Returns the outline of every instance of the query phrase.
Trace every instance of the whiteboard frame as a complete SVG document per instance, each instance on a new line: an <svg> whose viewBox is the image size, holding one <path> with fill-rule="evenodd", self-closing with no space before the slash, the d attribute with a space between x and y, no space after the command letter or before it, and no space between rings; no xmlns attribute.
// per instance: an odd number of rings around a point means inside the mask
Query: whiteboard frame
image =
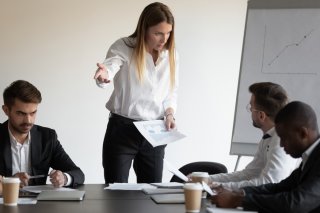
<svg viewBox="0 0 320 213"><path fill-rule="evenodd" d="M240 88L241 75L242 71L243 63L243 59L246 36L247 29L248 15L250 9L295 9L299 8L303 9L312 8L320 8L320 1L316 0L302 0L304 1L298 0L249 0L248 3L246 14L245 28L244 33L242 49L240 68L238 79L237 97L234 115L234 119L232 135L230 150L230 155L238 155L238 158L235 169L236 170L241 156L254 156L255 153L258 147L258 143L249 143L247 142L233 141L233 138L235 130L236 118L238 107L238 100Z"/></svg>

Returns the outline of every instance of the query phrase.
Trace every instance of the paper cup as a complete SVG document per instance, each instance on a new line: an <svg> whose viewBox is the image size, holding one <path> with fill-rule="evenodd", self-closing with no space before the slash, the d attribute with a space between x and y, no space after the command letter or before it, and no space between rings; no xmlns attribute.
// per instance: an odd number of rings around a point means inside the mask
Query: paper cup
<svg viewBox="0 0 320 213"><path fill-rule="evenodd" d="M202 191L202 185L198 183L186 183L184 186L185 205L186 211L187 212L200 212L201 207Z"/></svg>
<svg viewBox="0 0 320 213"><path fill-rule="evenodd" d="M191 174L191 178L193 183L202 183L203 180L207 185L209 181L209 174L206 172L194 172L192 173ZM207 197L207 193L205 192L203 192L202 195L203 198L206 198Z"/></svg>
<svg viewBox="0 0 320 213"><path fill-rule="evenodd" d="M202 183L202 181L203 181L208 184L209 178L209 174L206 172L194 172L191 174L191 178L193 183L198 183L196 182Z"/></svg>
<svg viewBox="0 0 320 213"><path fill-rule="evenodd" d="M19 178L3 178L2 183L3 191L2 195L3 197L3 201L4 205L9 206L16 206L18 201L19 193L19 186L20 182Z"/></svg>

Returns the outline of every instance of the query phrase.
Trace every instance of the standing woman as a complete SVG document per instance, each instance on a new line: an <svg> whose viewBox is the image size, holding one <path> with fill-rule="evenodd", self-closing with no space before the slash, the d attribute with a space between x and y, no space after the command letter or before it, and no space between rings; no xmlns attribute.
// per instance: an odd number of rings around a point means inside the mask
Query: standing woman
<svg viewBox="0 0 320 213"><path fill-rule="evenodd" d="M154 2L145 7L140 16L135 32L128 37L122 38L118 40L112 45L108 51L105 61L97 64L98 68L93 79L96 79L97 85L103 88L113 80L114 86L114 90L109 100L106 104L106 108L110 111L109 120L104 140L103 149L103 162L105 183L124 182L128 182L129 171L133 159L133 167L136 174L138 183L162 182L162 176L164 152L165 146L158 146L154 148L139 132L133 124L134 121L164 119L166 128L169 130L176 128L174 114L176 110L177 101L178 71L178 65L177 54L175 50L174 33L174 18L169 8L165 5L158 2Z"/></svg>

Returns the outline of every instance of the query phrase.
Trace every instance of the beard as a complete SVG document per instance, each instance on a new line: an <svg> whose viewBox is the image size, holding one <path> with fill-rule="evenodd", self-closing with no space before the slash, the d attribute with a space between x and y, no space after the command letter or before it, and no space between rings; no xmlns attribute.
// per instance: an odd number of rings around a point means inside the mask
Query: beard
<svg viewBox="0 0 320 213"><path fill-rule="evenodd" d="M33 125L32 123L24 123L17 125L13 125L15 124L10 123L10 125L13 131L14 131L20 134L25 134L29 132Z"/></svg>
<svg viewBox="0 0 320 213"><path fill-rule="evenodd" d="M252 125L257 128L261 128L261 125L256 122L257 121L252 120Z"/></svg>

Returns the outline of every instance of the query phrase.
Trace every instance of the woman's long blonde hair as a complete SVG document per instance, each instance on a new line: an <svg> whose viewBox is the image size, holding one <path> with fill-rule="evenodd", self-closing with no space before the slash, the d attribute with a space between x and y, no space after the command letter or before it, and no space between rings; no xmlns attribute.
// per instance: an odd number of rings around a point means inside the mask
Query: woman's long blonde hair
<svg viewBox="0 0 320 213"><path fill-rule="evenodd" d="M175 52L174 31L174 18L169 8L163 3L156 2L152 3L145 7L140 16L135 32L128 37L135 38L136 42L133 46L133 58L136 64L138 78L141 83L144 76L145 66L146 39L146 35L148 28L156 25L162 22L166 22L172 26L172 30L165 46L169 53L170 75L170 87L172 91L175 85L175 55L174 50Z"/></svg>

